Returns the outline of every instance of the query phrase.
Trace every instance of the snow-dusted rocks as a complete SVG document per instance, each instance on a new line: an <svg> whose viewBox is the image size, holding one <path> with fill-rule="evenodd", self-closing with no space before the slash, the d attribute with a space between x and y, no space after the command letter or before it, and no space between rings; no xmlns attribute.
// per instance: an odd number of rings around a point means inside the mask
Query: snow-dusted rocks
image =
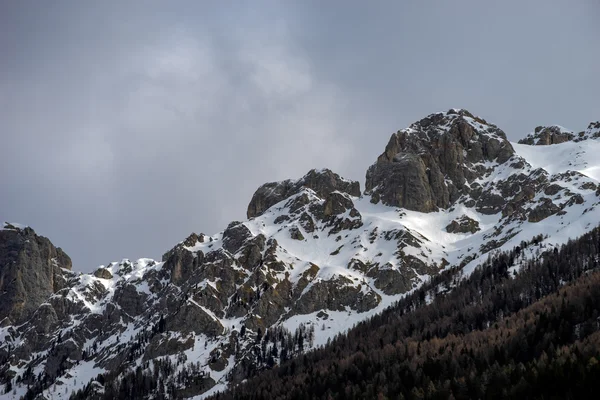
<svg viewBox="0 0 600 400"><path fill-rule="evenodd" d="M465 215L464 215L459 218L454 220L446 227L446 231L450 233L469 233L473 234L480 230L478 222L471 218Z"/></svg>
<svg viewBox="0 0 600 400"><path fill-rule="evenodd" d="M518 141L519 144L536 145L550 145L563 143L569 141L579 142L590 139L595 139L600 137L600 121L591 122L585 130L576 134L573 132L563 127L557 125L547 126L537 126L533 132L529 134L524 138Z"/></svg>
<svg viewBox="0 0 600 400"><path fill-rule="evenodd" d="M596 122L591 122L588 126L585 131L581 132L577 135L576 141L578 141L590 139L596 139L600 138L600 121L594 121Z"/></svg>

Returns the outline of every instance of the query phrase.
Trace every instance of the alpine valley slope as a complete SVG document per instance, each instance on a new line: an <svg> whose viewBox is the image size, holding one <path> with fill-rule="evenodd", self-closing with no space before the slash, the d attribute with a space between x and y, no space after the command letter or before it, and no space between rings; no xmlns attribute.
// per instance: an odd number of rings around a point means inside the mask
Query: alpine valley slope
<svg viewBox="0 0 600 400"><path fill-rule="evenodd" d="M559 127L539 127L520 143L510 143L502 130L462 109L433 114L392 135L384 152L367 171L366 190L327 169L310 171L300 179L265 184L256 191L248 207L248 221L231 223L224 231L214 235L192 234L157 261L148 259L110 263L91 274L72 273L67 256L29 228L8 223L0 232L0 384L1 400L40 395L46 398L62 398L86 386L88 398L101 398L110 386L132 371L151 372L158 383L151 398L203 398L280 361L319 345L382 310L445 268L458 267L467 275L493 252L511 249L541 234L544 247L557 246L590 230L600 224L600 123L593 123L578 135Z"/></svg>

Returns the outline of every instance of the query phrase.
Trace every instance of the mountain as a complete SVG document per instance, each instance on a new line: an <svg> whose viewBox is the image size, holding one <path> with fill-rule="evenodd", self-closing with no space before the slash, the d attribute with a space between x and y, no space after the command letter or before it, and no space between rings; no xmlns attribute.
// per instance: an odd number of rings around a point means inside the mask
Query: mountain
<svg viewBox="0 0 600 400"><path fill-rule="evenodd" d="M447 112L432 114L393 134L384 151L367 171L365 189L327 169L312 170L300 179L268 183L258 188L249 203L246 221L230 223L224 231L211 235L194 233L163 255L162 260L124 260L100 267L92 274L75 273L67 256L29 228L8 224L0 232L0 338L0 383L5 385L4 398L65 396L84 387L86 398L109 397L123 389L118 380L142 382L149 373L146 392L122 393L118 396L140 398L150 391L156 396L202 398L330 341L333 337L374 316L448 271L460 271L463 280L495 254L520 248L524 257L535 260L542 249L551 249L594 229L600 221L600 161L596 157L600 148L600 123L593 123L579 135L557 127L540 127L519 143L510 143L502 129L464 110L452 109ZM519 272L519 265L511 265L511 272ZM538 246L527 246L534 238Z"/></svg>

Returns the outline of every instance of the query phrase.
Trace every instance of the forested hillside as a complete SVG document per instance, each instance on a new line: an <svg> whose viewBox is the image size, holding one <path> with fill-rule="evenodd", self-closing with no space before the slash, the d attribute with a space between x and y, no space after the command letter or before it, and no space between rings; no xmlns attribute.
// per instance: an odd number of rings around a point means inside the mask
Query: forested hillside
<svg viewBox="0 0 600 400"><path fill-rule="evenodd" d="M560 249L548 249L536 260L524 260L522 246L492 258L465 280L460 281L460 273L456 271L444 273L382 314L358 325L346 335L338 336L327 346L265 372L226 393L215 395L214 399L492 399L511 398L566 399L595 398L600 392L600 334L599 330L600 290L600 274L598 259L600 244L600 232L598 228L576 240L571 241ZM539 238L524 246L536 246Z"/></svg>

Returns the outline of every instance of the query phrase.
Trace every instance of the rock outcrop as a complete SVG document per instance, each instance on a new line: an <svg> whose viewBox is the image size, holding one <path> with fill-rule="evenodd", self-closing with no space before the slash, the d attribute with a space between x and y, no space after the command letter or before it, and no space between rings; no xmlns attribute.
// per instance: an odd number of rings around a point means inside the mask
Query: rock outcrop
<svg viewBox="0 0 600 400"><path fill-rule="evenodd" d="M105 268L103 267L101 267L94 271L94 276L98 278L105 279L112 279L113 277L112 273Z"/></svg>
<svg viewBox="0 0 600 400"><path fill-rule="evenodd" d="M519 140L518 144L539 145L547 145L558 144L575 139L575 135L571 132L562 127L554 125L545 127L541 126L536 127L533 133L528 135L526 138Z"/></svg>
<svg viewBox="0 0 600 400"><path fill-rule="evenodd" d="M591 139L595 139L600 138L600 121L597 121L589 123L588 127L583 131L578 133L574 139L575 142Z"/></svg>
<svg viewBox="0 0 600 400"><path fill-rule="evenodd" d="M294 303L294 311L299 314L307 314L324 309L336 311L343 311L348 307L356 310L362 312L368 311L378 305L381 299L372 289L364 293L360 285L354 286L352 281L345 277L339 277L328 281L323 281L315 283L300 299Z"/></svg>
<svg viewBox="0 0 600 400"><path fill-rule="evenodd" d="M247 217L251 218L259 216L272 206L300 192L303 188L307 188L311 189L321 197L325 197L332 192L337 191L348 194L352 196L361 196L360 183L342 178L337 174L328 169L318 170L314 169L298 180L289 180L267 183L258 188L252 197L247 210Z"/></svg>
<svg viewBox="0 0 600 400"><path fill-rule="evenodd" d="M590 122L586 129L576 134L575 133L560 126L555 125L551 126L537 126L534 131L518 141L519 144L536 145L550 145L563 143L568 141L579 142L586 140L600 138L600 121Z"/></svg>
<svg viewBox="0 0 600 400"><path fill-rule="evenodd" d="M223 234L223 248L231 253L235 253L241 248L245 241L252 237L252 235L248 228L240 222L236 221L230 223L226 229Z"/></svg>
<svg viewBox="0 0 600 400"><path fill-rule="evenodd" d="M482 119L474 116L465 110L451 110L445 113L433 114L392 135L384 153L379 156L375 164L368 169L366 176L366 193L372 195L373 202L381 201L385 204L423 212L429 212L450 207L460 196L470 191L469 185L486 172L485 163L493 163L502 164L509 160L514 152L503 131Z"/></svg>
<svg viewBox="0 0 600 400"><path fill-rule="evenodd" d="M530 212L528 217L528 221L534 223L538 222L560 211L560 207L554 204L551 199L547 198L542 198L539 205Z"/></svg>
<svg viewBox="0 0 600 400"><path fill-rule="evenodd" d="M457 219L452 221L447 227L446 225L446 231L450 233L469 233L473 234L480 230L479 223L471 218L467 216L463 215L463 216Z"/></svg>
<svg viewBox="0 0 600 400"><path fill-rule="evenodd" d="M7 317L13 324L19 324L29 319L42 303L46 302L49 296L66 286L66 280L62 268L70 270L72 265L69 256L60 249L55 247L47 238L39 236L29 227L20 228L10 224L5 224L3 229L0 229L0 321Z"/></svg>

